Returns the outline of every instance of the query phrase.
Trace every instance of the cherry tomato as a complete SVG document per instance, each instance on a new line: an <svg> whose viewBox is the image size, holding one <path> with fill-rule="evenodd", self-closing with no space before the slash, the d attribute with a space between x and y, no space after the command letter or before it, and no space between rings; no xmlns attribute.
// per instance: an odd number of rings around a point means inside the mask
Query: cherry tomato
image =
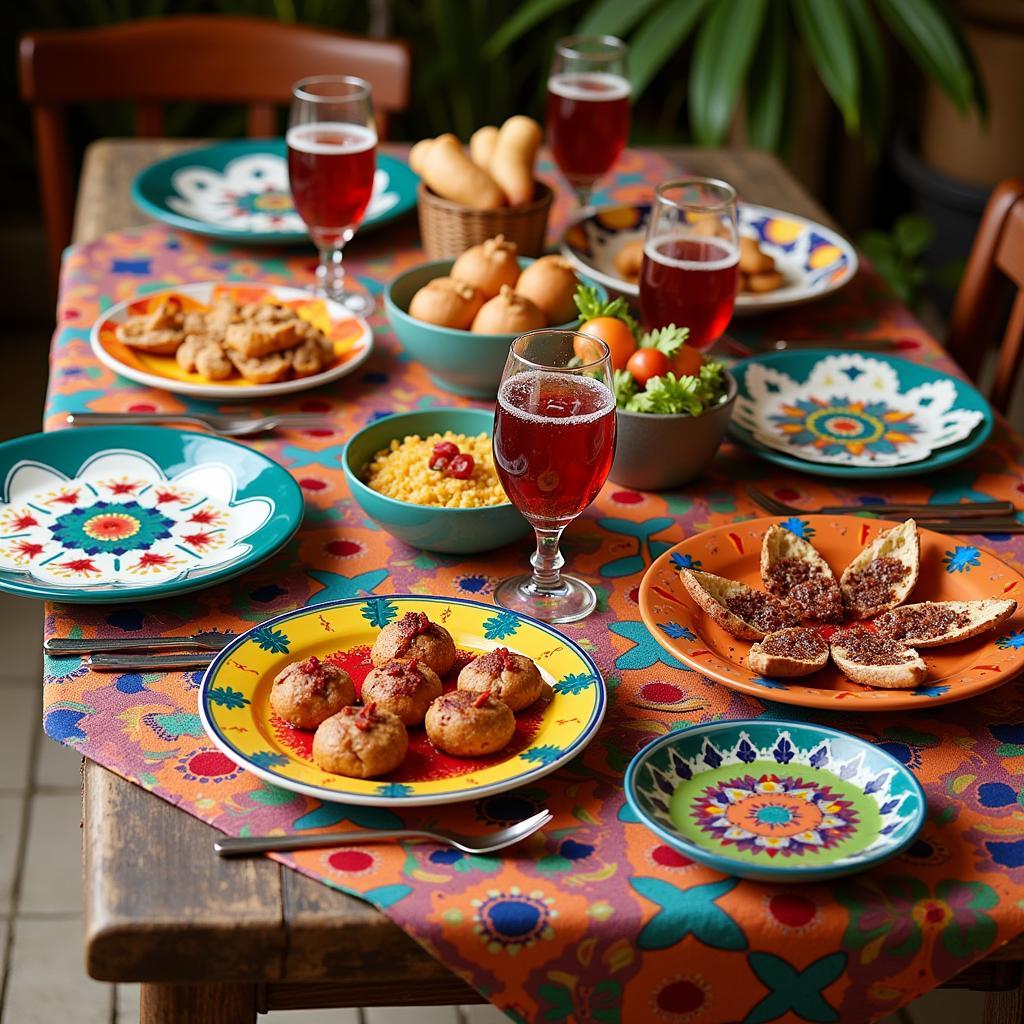
<svg viewBox="0 0 1024 1024"><path fill-rule="evenodd" d="M599 317L583 323L578 329L580 332L598 338L607 344L610 351L613 369L625 369L629 358L637 350L637 342L627 325L621 320L615 317ZM584 339L576 339L574 346L574 354L585 362L593 361L593 355Z"/></svg>
<svg viewBox="0 0 1024 1024"><path fill-rule="evenodd" d="M434 445L432 449L434 456L450 459L459 454L459 449L457 445L450 441L441 441Z"/></svg>
<svg viewBox="0 0 1024 1024"><path fill-rule="evenodd" d="M447 470L447 475L456 479L468 479L473 473L475 466L475 459L469 454L460 453L450 460Z"/></svg>
<svg viewBox="0 0 1024 1024"><path fill-rule="evenodd" d="M671 358L671 370L679 377L697 375L704 361L702 354L695 349L688 345L683 345Z"/></svg>
<svg viewBox="0 0 1024 1024"><path fill-rule="evenodd" d="M439 472L445 472L447 469L451 460L447 457L435 454L431 458L428 464L430 469Z"/></svg>
<svg viewBox="0 0 1024 1024"><path fill-rule="evenodd" d="M626 365L626 369L634 378L640 387L644 387L650 378L661 376L668 372L671 367L668 357L659 350L652 348L642 348L636 350L630 357Z"/></svg>

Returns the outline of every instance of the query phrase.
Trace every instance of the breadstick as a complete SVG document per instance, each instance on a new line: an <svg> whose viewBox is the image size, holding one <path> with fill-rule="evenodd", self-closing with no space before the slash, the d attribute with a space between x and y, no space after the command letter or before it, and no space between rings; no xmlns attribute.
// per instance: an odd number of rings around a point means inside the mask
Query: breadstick
<svg viewBox="0 0 1024 1024"><path fill-rule="evenodd" d="M497 127L489 125L480 128L471 135L469 143L470 155L474 163L485 170L489 167L499 132Z"/></svg>
<svg viewBox="0 0 1024 1024"><path fill-rule="evenodd" d="M503 192L487 172L472 162L454 135L446 134L437 138L429 148L420 174L427 186L439 196L475 209L493 209L504 204Z"/></svg>
<svg viewBox="0 0 1024 1024"><path fill-rule="evenodd" d="M422 175L423 166L425 165L427 155L436 140L431 138L426 138L413 145L408 154L408 163L412 170L417 174Z"/></svg>
<svg viewBox="0 0 1024 1024"><path fill-rule="evenodd" d="M540 127L533 119L523 115L517 115L508 119L502 126L498 134L489 167L491 175L505 194L512 205L521 205L532 201L535 188L533 169L542 134Z"/></svg>

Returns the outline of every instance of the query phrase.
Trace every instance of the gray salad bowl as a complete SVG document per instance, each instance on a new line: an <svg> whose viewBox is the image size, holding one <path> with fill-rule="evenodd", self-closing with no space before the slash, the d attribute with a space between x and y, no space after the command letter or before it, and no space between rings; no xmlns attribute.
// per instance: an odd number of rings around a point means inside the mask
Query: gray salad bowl
<svg viewBox="0 0 1024 1024"><path fill-rule="evenodd" d="M737 385L732 375L725 371L727 390L725 400L697 416L679 414L669 415L638 413L617 409L617 429L616 452L610 475L611 480L622 486L641 491L661 491L685 485L700 476L714 457L726 433L737 394Z"/></svg>

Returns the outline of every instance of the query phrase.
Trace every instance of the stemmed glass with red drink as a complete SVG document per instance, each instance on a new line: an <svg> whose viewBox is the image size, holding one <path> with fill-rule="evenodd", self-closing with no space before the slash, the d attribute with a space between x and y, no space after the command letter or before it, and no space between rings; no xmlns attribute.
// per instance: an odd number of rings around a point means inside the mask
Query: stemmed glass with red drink
<svg viewBox="0 0 1024 1024"><path fill-rule="evenodd" d="M359 316L373 311L374 301L365 290L346 282L342 261L343 248L355 233L371 197L376 166L377 135L373 116L370 84L362 79L348 76L316 76L300 80L294 87L287 141L289 180L295 208L305 223L320 254L316 276L318 293L341 304Z"/></svg>
<svg viewBox="0 0 1024 1024"><path fill-rule="evenodd" d="M645 327L650 330L673 324L689 328L688 344L701 351L709 348L724 332L733 314L737 282L739 251L735 191L725 182L707 178L693 178L669 182L657 187L647 228L639 285L640 308Z"/></svg>
<svg viewBox="0 0 1024 1024"><path fill-rule="evenodd" d="M503 607L549 622L572 622L586 617L596 606L596 594L586 582L560 573L564 561L558 549L562 532L595 498L610 472L615 450L616 418L609 348L602 341L577 332L549 328L523 335L511 347L498 392L493 440L494 462L508 498L536 530L537 550L531 558L534 572L505 580L495 589L495 601Z"/></svg>
<svg viewBox="0 0 1024 1024"><path fill-rule="evenodd" d="M569 36L556 43L549 80L546 122L548 143L556 164L575 192L581 208L588 206L595 181L613 166L626 143L630 121L630 84L626 75L627 44L612 36Z"/></svg>

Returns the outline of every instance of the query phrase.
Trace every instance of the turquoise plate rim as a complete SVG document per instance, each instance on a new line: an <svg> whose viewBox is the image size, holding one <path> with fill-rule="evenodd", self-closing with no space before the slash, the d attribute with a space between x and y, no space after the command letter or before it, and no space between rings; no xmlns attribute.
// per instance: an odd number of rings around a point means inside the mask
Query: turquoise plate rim
<svg viewBox="0 0 1024 1024"><path fill-rule="evenodd" d="M340 793L335 790L286 778L253 762L249 756L238 750L209 716L207 692L216 672L232 653L260 629L275 626L292 618L326 608L342 607L365 603L369 597L363 596L309 604L283 613L251 627L231 641L214 659L204 673L197 695L198 711L204 730L221 752L240 767L275 786L331 803L384 807L442 806L446 804L474 800L519 788L559 769L577 757L598 734L608 707L607 683L595 660L575 641L551 625L520 612L509 612L522 621L538 628L564 644L590 668L599 684L594 710L578 737L553 761L530 768L511 778L483 786L473 786L450 793L421 796L399 797ZM393 600L409 600L466 606L497 612L504 611L500 606L466 598L406 593L378 595Z"/></svg>
<svg viewBox="0 0 1024 1024"><path fill-rule="evenodd" d="M157 197L167 189L157 181L186 165L201 164L220 170L235 157L261 152L269 152L285 157L285 139L278 137L271 139L246 139L228 140L175 154L149 165L136 175L131 184L131 198L140 210L159 221L194 234L218 239L252 244L281 245L311 244L307 232L250 232L208 224L177 213L170 209ZM360 226L359 231L372 230L405 214L415 207L417 201L416 190L418 178L405 163L393 156L377 151L378 166L388 171L390 180L396 183L399 199L395 206L384 213L366 220Z"/></svg>
<svg viewBox="0 0 1024 1024"><path fill-rule="evenodd" d="M706 723L697 723L652 740L635 754L627 767L623 784L627 802L642 824L670 845L695 861L729 876L759 880L815 882L827 878L858 873L897 855L912 844L919 834L927 816L927 796L915 774L890 753L854 734L815 723L773 718L748 718ZM899 775L909 782L919 801L916 820L907 835L889 849L877 852L853 864L800 867L767 865L759 866L742 864L723 856L715 854L671 831L650 817L635 795L637 776L641 767L654 752L686 735L697 733L710 734L725 731L766 725L786 729L814 730L826 737L838 737L868 748L890 763Z"/></svg>
<svg viewBox="0 0 1024 1024"><path fill-rule="evenodd" d="M973 396L974 403L963 407L980 410L985 418L965 440L938 450L919 462L887 467L845 466L806 461L760 444L752 434L732 419L728 428L730 437L752 453L774 464L812 475L840 478L881 478L891 476L921 475L961 461L976 452L989 438L994 428L994 417L989 403L972 384L957 377L952 377L958 388L958 406L963 395ZM822 348L759 354L736 361L730 368L736 380L740 395L745 397L745 368L755 363L774 364L810 359L816 361L831 355L846 355L855 350L838 348ZM866 357L891 363L904 385L906 371L920 376L916 383L931 379L951 377L942 371L901 358L871 351ZM798 374L789 373L801 381L806 379L807 373L802 371Z"/></svg>
<svg viewBox="0 0 1024 1024"><path fill-rule="evenodd" d="M59 443L59 438L64 435L96 440L93 451L107 447L128 448L145 453L165 470L169 460L144 447L147 440L165 443L171 438L196 438L238 450L264 464L280 483L281 497L275 497L276 514L248 540L253 550L240 560L200 578L134 588L79 591L74 589L11 581L0 572L0 591L68 604L126 604L169 597L203 589L234 579L276 554L297 534L303 520L304 498L297 482L286 469L264 454L239 443L207 433L152 426L95 426L76 429L71 428L25 435L0 443L0 464L6 463L13 448ZM61 460L50 458L46 464L63 469ZM281 513L287 518L287 524L280 527L275 524ZM241 488L239 494L248 497L260 496ZM75 458L76 468L84 459ZM0 479L7 477L5 471L0 474Z"/></svg>

